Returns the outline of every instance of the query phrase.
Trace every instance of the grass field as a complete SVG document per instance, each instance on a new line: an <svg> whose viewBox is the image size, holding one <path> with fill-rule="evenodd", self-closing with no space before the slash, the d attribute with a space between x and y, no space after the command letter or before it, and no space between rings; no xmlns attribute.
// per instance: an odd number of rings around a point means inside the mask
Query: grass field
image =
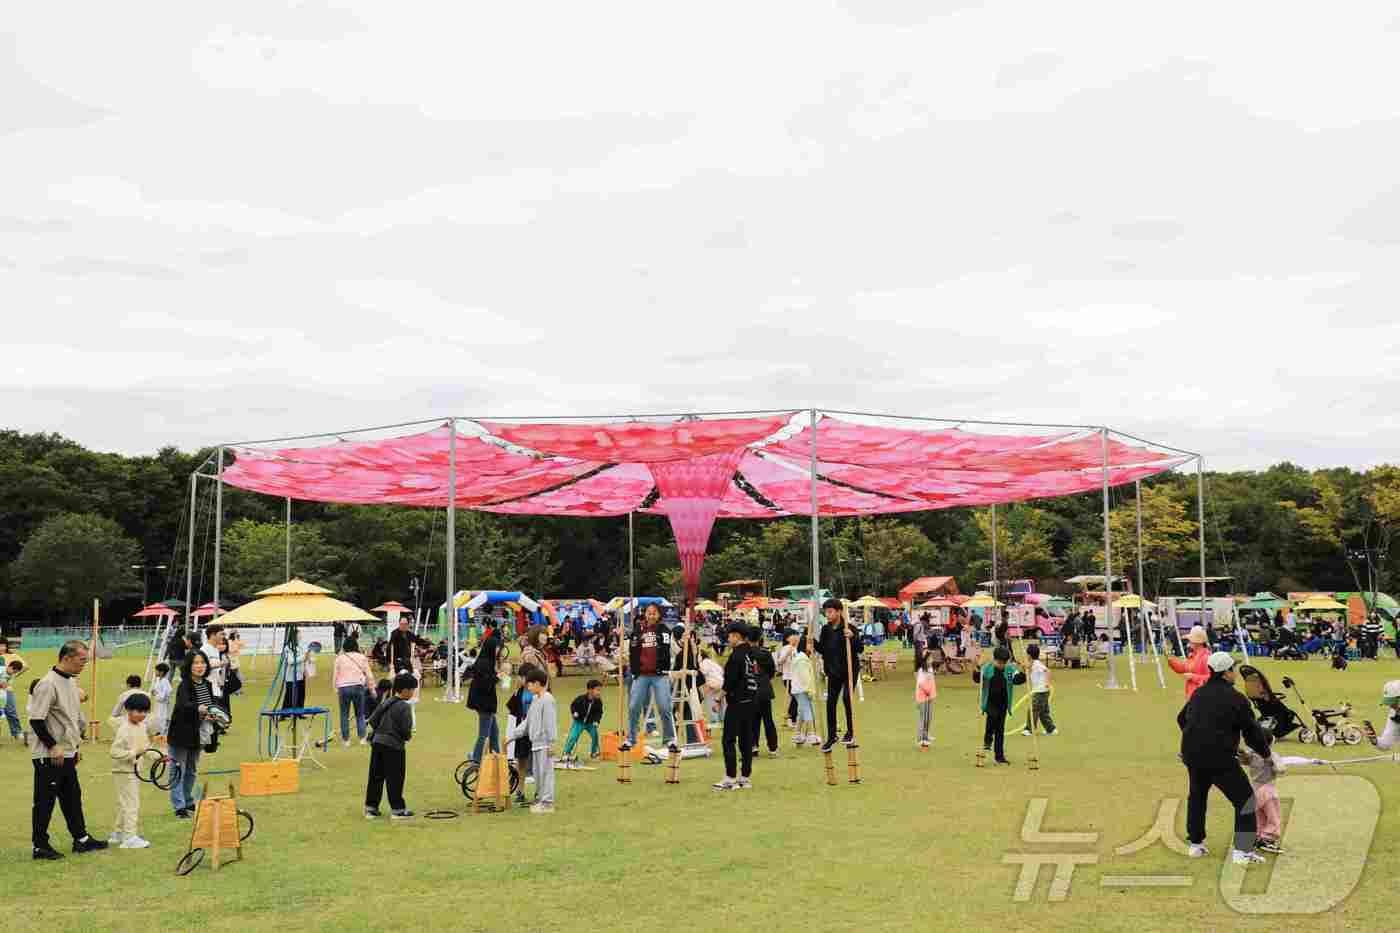
<svg viewBox="0 0 1400 933"><path fill-rule="evenodd" d="M143 829L153 848L72 856L59 863L31 862L27 826L33 772L21 747L0 747L0 783L9 817L0 829L6 915L53 929L321 929L618 930L665 924L728 930L949 929L1392 929L1400 915L1400 765L1356 765L1347 772L1375 785L1382 807L1359 884L1336 907L1316 916L1246 916L1232 910L1220 892L1221 858L1229 844L1229 807L1218 794L1210 802L1210 859L1191 861L1158 844L1131 856L1114 854L1152 827L1161 801L1184 795L1184 770L1175 757L1181 684L1169 671L1162 691L1150 666L1139 667L1140 692L1100 690L1104 670L1055 672L1054 712L1063 734L1040 741L1041 770L1024 767L1031 741L1014 729L1007 739L1013 767L976 769L973 754L982 729L969 677L940 677L933 749L918 752L908 658L897 677L868 685L857 711L865 784L846 784L844 753L837 749L839 786L825 786L819 752L793 749L786 730L780 759L756 761L752 791L718 794L709 785L723 773L719 758L685 763L681 786L664 785L662 768L635 766L632 786L617 784L612 769L558 775L558 812L540 817L520 809L438 822L367 823L360 812L368 749L335 747L323 756L329 770L304 769L300 794L244 799L258 823L243 860L215 874L206 866L181 879L172 872L188 841L189 824L173 819L165 794L143 787ZM428 690L420 707L419 731L409 749L408 804L416 810L465 807L451 774L475 738L475 715ZM1364 847L1369 826L1313 817L1310 828L1288 809L1287 854L1249 874L1244 891L1259 892L1290 874L1324 878L1347 845ZM1334 672L1320 662L1264 666L1276 682L1285 669L1315 705L1351 700L1358 716L1378 720L1380 683L1400 675L1394 659ZM255 714L267 687L269 662L266 658L235 705L235 731L201 767L227 768L255 758ZM1020 868L1003 857L1025 851L1098 857L1074 870L1066 899L1049 901L1050 867L1044 868L1028 901L1014 899ZM110 830L112 793L104 745L96 745L81 764L88 825L103 839ZM1031 798L1047 800L1042 832L1092 833L1093 842L1067 844L1022 841L1022 824ZM124 658L101 663L98 706L108 710L124 676L144 663ZM1121 876L1184 875L1178 888L1102 886L1101 878ZM584 679L570 676L555 686L562 718ZM1375 753L1372 747L1320 749L1308 751L1338 759ZM1336 777L1338 809L1358 798L1356 784ZM57 811L50 831L65 853L70 843ZM1285 798L1304 769L1294 769L1278 785ZM324 669L310 699L331 696ZM606 695L608 724L616 722L616 689ZM1304 747L1288 741L1284 754L1304 754ZM48 660L28 657L38 671Z"/></svg>

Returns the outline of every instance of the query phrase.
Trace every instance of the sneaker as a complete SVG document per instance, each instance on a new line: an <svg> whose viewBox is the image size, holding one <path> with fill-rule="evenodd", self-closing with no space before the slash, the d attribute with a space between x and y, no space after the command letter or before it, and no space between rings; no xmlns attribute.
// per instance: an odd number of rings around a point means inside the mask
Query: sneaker
<svg viewBox="0 0 1400 933"><path fill-rule="evenodd" d="M406 809L396 810L391 811L391 820L404 820L413 818L415 814L412 810Z"/></svg>
<svg viewBox="0 0 1400 933"><path fill-rule="evenodd" d="M97 840L89 836L85 836L82 840L78 840L73 843L73 852L80 854L88 852L105 850L109 847L107 842Z"/></svg>
<svg viewBox="0 0 1400 933"><path fill-rule="evenodd" d="M1236 849L1232 851L1231 859L1233 864L1247 866L1253 864L1261 864L1266 862L1266 859L1258 853L1253 851L1247 852Z"/></svg>
<svg viewBox="0 0 1400 933"><path fill-rule="evenodd" d="M1009 759L1003 758L995 758L994 763L998 765L1010 765L1011 763Z"/></svg>
<svg viewBox="0 0 1400 933"><path fill-rule="evenodd" d="M930 743L928 740L919 740L918 745L921 749L925 749L929 747Z"/></svg>
<svg viewBox="0 0 1400 933"><path fill-rule="evenodd" d="M1023 729L1021 734L1026 737L1031 737L1033 732L1029 729Z"/></svg>
<svg viewBox="0 0 1400 933"><path fill-rule="evenodd" d="M535 779L534 775L526 775L524 782L527 785L532 785L535 783Z"/></svg>
<svg viewBox="0 0 1400 933"><path fill-rule="evenodd" d="M739 789L752 789L751 779L746 777L741 777L737 779L736 788Z"/></svg>
<svg viewBox="0 0 1400 933"><path fill-rule="evenodd" d="M630 751L634 747L634 743L629 739L622 742L619 746L619 751L622 752Z"/></svg>
<svg viewBox="0 0 1400 933"><path fill-rule="evenodd" d="M525 795L522 793L516 793L512 798L512 803L518 806L524 806L527 802Z"/></svg>
<svg viewBox="0 0 1400 933"><path fill-rule="evenodd" d="M363 746L369 744L367 738L360 738L358 745Z"/></svg>
<svg viewBox="0 0 1400 933"><path fill-rule="evenodd" d="M126 838L118 848L125 849L142 849L150 847L151 843L138 835L133 835Z"/></svg>
<svg viewBox="0 0 1400 933"><path fill-rule="evenodd" d="M344 748L351 748L351 743L349 739L343 739L342 744Z"/></svg>
<svg viewBox="0 0 1400 933"><path fill-rule="evenodd" d="M1055 736L1059 734L1058 728L1054 728L1045 733L1046 736L1049 737Z"/></svg>
<svg viewBox="0 0 1400 933"><path fill-rule="evenodd" d="M600 752L595 750L595 751L590 752L589 759L592 760L597 760L600 756Z"/></svg>
<svg viewBox="0 0 1400 933"><path fill-rule="evenodd" d="M64 858L64 855L50 847L35 847L32 851L32 856L33 860L60 860Z"/></svg>
<svg viewBox="0 0 1400 933"><path fill-rule="evenodd" d="M364 807L364 815L367 820L378 819L381 815L381 811L376 807Z"/></svg>
<svg viewBox="0 0 1400 933"><path fill-rule="evenodd" d="M531 813L538 814L549 814L554 812L554 804L539 802L532 805L529 809Z"/></svg>
<svg viewBox="0 0 1400 933"><path fill-rule="evenodd" d="M175 817L178 819L192 819L192 811L186 807L175 811Z"/></svg>
<svg viewBox="0 0 1400 933"><path fill-rule="evenodd" d="M842 744L849 748L857 748L860 746L852 734L848 733L842 740Z"/></svg>
<svg viewBox="0 0 1400 933"><path fill-rule="evenodd" d="M814 733L810 733L807 737L808 744L818 746L822 744L820 736Z"/></svg>
<svg viewBox="0 0 1400 933"><path fill-rule="evenodd" d="M837 741L834 736L827 739L821 746L821 751L828 752L833 749Z"/></svg>
<svg viewBox="0 0 1400 933"><path fill-rule="evenodd" d="M111 845L119 845L126 840L127 837L125 833L114 831L109 836L107 842Z"/></svg>
<svg viewBox="0 0 1400 933"><path fill-rule="evenodd" d="M1188 850L1188 857L1195 859L1205 857L1209 855L1209 849L1203 844L1191 844Z"/></svg>
<svg viewBox="0 0 1400 933"><path fill-rule="evenodd" d="M767 757L770 759L775 759L779 757L779 749L775 748L767 751Z"/></svg>
<svg viewBox="0 0 1400 933"><path fill-rule="evenodd" d="M736 789L739 784L733 779L727 777L712 785L714 789L724 791Z"/></svg>
<svg viewBox="0 0 1400 933"><path fill-rule="evenodd" d="M1284 850L1277 840L1259 838L1255 847L1257 850L1273 854L1282 854Z"/></svg>

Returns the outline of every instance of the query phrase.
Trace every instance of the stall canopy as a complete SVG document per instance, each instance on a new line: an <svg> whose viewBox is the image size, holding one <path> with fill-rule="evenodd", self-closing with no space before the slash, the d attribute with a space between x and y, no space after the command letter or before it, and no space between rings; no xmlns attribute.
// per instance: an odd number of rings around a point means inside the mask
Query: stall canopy
<svg viewBox="0 0 1400 933"><path fill-rule="evenodd" d="M904 602L911 602L920 596L929 595L954 596L959 593L955 578L951 576L927 576L915 579L898 591L898 599Z"/></svg>
<svg viewBox="0 0 1400 933"><path fill-rule="evenodd" d="M1032 434L1000 434L913 422L896 427L827 414L800 411L735 417L552 423L463 420L410 436L286 448L232 447L235 462L223 470L224 483L273 496L321 502L445 507L450 499L457 507L511 514L618 516L634 511L668 516L677 544L687 589L694 596L710 533L716 518L765 518L811 514L813 478L816 486L816 511L823 516L883 514L1002 503L1073 494L1131 482L1183 465L1190 457L1104 436L1094 430L1064 429ZM449 488L449 448L455 449L455 489Z"/></svg>

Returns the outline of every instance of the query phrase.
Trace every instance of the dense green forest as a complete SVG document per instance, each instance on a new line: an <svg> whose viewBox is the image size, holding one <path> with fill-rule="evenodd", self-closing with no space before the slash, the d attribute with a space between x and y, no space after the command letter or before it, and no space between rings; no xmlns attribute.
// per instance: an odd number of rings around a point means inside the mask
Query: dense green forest
<svg viewBox="0 0 1400 933"><path fill-rule="evenodd" d="M56 434L0 434L0 620L56 622L85 616L94 597L102 599L109 619L128 615L143 599L184 598L190 473L211 454L165 448L151 457L93 452ZM1361 472L1343 467L1311 472L1284 462L1261 472L1207 473L1207 572L1235 577L1235 591L1370 588L1390 588L1393 573L1384 555L1393 529L1400 526L1400 468L1388 465ZM441 510L292 503L292 571L367 606L392 598L413 604L416 579L425 604L438 604L444 593L444 514ZM616 519L523 518L459 511L456 520L457 587L519 589L544 597L610 596L627 591L627 521ZM822 585L845 595L891 595L906 581L923 574L955 574L965 591L990 575L991 512L983 509L924 512L901 517L822 519ZM1103 572L1102 496L1097 493L1006 507L998 511L999 568L1003 578L1034 577L1046 584L1079 573ZM804 519L717 522L701 588L711 594L717 581L738 577L766 578L772 586L809 582L810 522ZM225 488L221 595L236 599L284 579L285 502ZM1171 473L1143 483L1145 587L1150 596L1165 590L1168 577L1197 573L1196 476ZM640 515L636 519L637 586L640 592L673 594L681 574L666 518ZM201 482L192 556L196 603L211 598L213 572L212 483ZM1111 521L1115 571L1136 573L1136 525L1132 486L1113 490Z"/></svg>

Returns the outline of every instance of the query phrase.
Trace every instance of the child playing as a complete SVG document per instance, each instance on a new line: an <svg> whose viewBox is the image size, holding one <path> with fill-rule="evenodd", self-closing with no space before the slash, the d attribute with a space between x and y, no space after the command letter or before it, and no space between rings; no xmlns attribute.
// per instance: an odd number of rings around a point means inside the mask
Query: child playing
<svg viewBox="0 0 1400 933"><path fill-rule="evenodd" d="M591 742L590 759L596 759L599 755L599 742L598 725L603 715L603 704L601 699L602 685L600 681L592 679L587 682L586 692L575 698L571 705L572 725L563 750L562 759L566 762L577 762L572 753L582 733L587 732Z"/></svg>
<svg viewBox="0 0 1400 933"><path fill-rule="evenodd" d="M819 745L821 740L816 731L813 697L815 678L812 661L808 654L807 639L803 635L796 642L790 662L790 687L797 706L795 733L793 739L794 744L800 746L804 744Z"/></svg>
<svg viewBox="0 0 1400 933"><path fill-rule="evenodd" d="M171 702L174 692L170 679L170 665L162 661L154 667L157 677L151 692L154 703L152 721L148 730L152 735L165 735L169 725L171 709Z"/></svg>
<svg viewBox="0 0 1400 933"><path fill-rule="evenodd" d="M1013 664L1009 664L1011 654L1006 648L999 646L993 651L993 661L973 672L973 683L981 683L981 709L986 718L984 734L984 750L994 750L995 763L1005 765L1010 764L1004 753L1005 724L1012 706L1014 686L1024 684L1027 677Z"/></svg>
<svg viewBox="0 0 1400 933"><path fill-rule="evenodd" d="M1030 737L1035 729L1037 720L1047 736L1054 736L1058 732L1050 712L1050 675L1048 667L1040 660L1040 646L1035 643L1027 644L1026 653L1031 663L1029 675L1030 687L1030 708L1027 713L1026 726L1022 734Z"/></svg>
<svg viewBox="0 0 1400 933"><path fill-rule="evenodd" d="M150 698L143 692L132 690L123 702L122 715L111 717L109 724L115 734L110 750L115 802L114 828L108 842L122 849L140 849L149 847L150 843L139 835L140 783L134 770L140 756L150 747L145 722L151 707Z"/></svg>
<svg viewBox="0 0 1400 933"><path fill-rule="evenodd" d="M120 718L124 716L125 702L132 695L141 691L141 679L140 675L131 674L125 679L126 689L118 697L110 714L112 718Z"/></svg>
<svg viewBox="0 0 1400 933"><path fill-rule="evenodd" d="M8 722L12 739L20 742L23 734L17 712L16 688L18 683L17 678L24 668L22 660L14 659L0 667L0 707Z"/></svg>
<svg viewBox="0 0 1400 933"><path fill-rule="evenodd" d="M916 671L915 700L919 713L918 746L922 749L927 749L931 741L930 731L933 711L933 702L937 694L934 670L935 657L932 651L922 653L920 668Z"/></svg>
<svg viewBox="0 0 1400 933"><path fill-rule="evenodd" d="M547 672L532 666L526 678L526 688L533 697L524 720L511 732L511 737L517 740L528 737L531 749L531 766L536 778L536 801L529 810L536 814L551 814L555 808L554 785L554 767L552 757L552 744L557 737L557 715L554 697L547 690Z"/></svg>
<svg viewBox="0 0 1400 933"><path fill-rule="evenodd" d="M721 707L723 700L723 669L715 659L713 650L706 648L700 662L701 686L703 701L709 715L709 723L712 727L720 724L722 714Z"/></svg>
<svg viewBox="0 0 1400 933"><path fill-rule="evenodd" d="M1281 806L1275 785L1280 768L1276 756L1262 756L1246 745L1242 745L1237 753L1240 761L1248 771L1254 790L1254 803L1257 828L1255 848L1261 851L1276 854L1284 852L1279 841L1281 833Z"/></svg>
<svg viewBox="0 0 1400 933"><path fill-rule="evenodd" d="M393 682L386 678L381 678L377 683L374 691L366 698L364 714L367 721L383 700L387 700L393 693Z"/></svg>
<svg viewBox="0 0 1400 933"><path fill-rule="evenodd" d="M413 675L405 672L397 674L392 683L392 695L378 706L368 723L372 730L371 753L365 803L365 815L368 820L380 817L379 805L387 782L387 794L393 820L408 819L415 815L407 808L403 795L406 766L405 744L412 738L413 715L409 702L419 685Z"/></svg>

